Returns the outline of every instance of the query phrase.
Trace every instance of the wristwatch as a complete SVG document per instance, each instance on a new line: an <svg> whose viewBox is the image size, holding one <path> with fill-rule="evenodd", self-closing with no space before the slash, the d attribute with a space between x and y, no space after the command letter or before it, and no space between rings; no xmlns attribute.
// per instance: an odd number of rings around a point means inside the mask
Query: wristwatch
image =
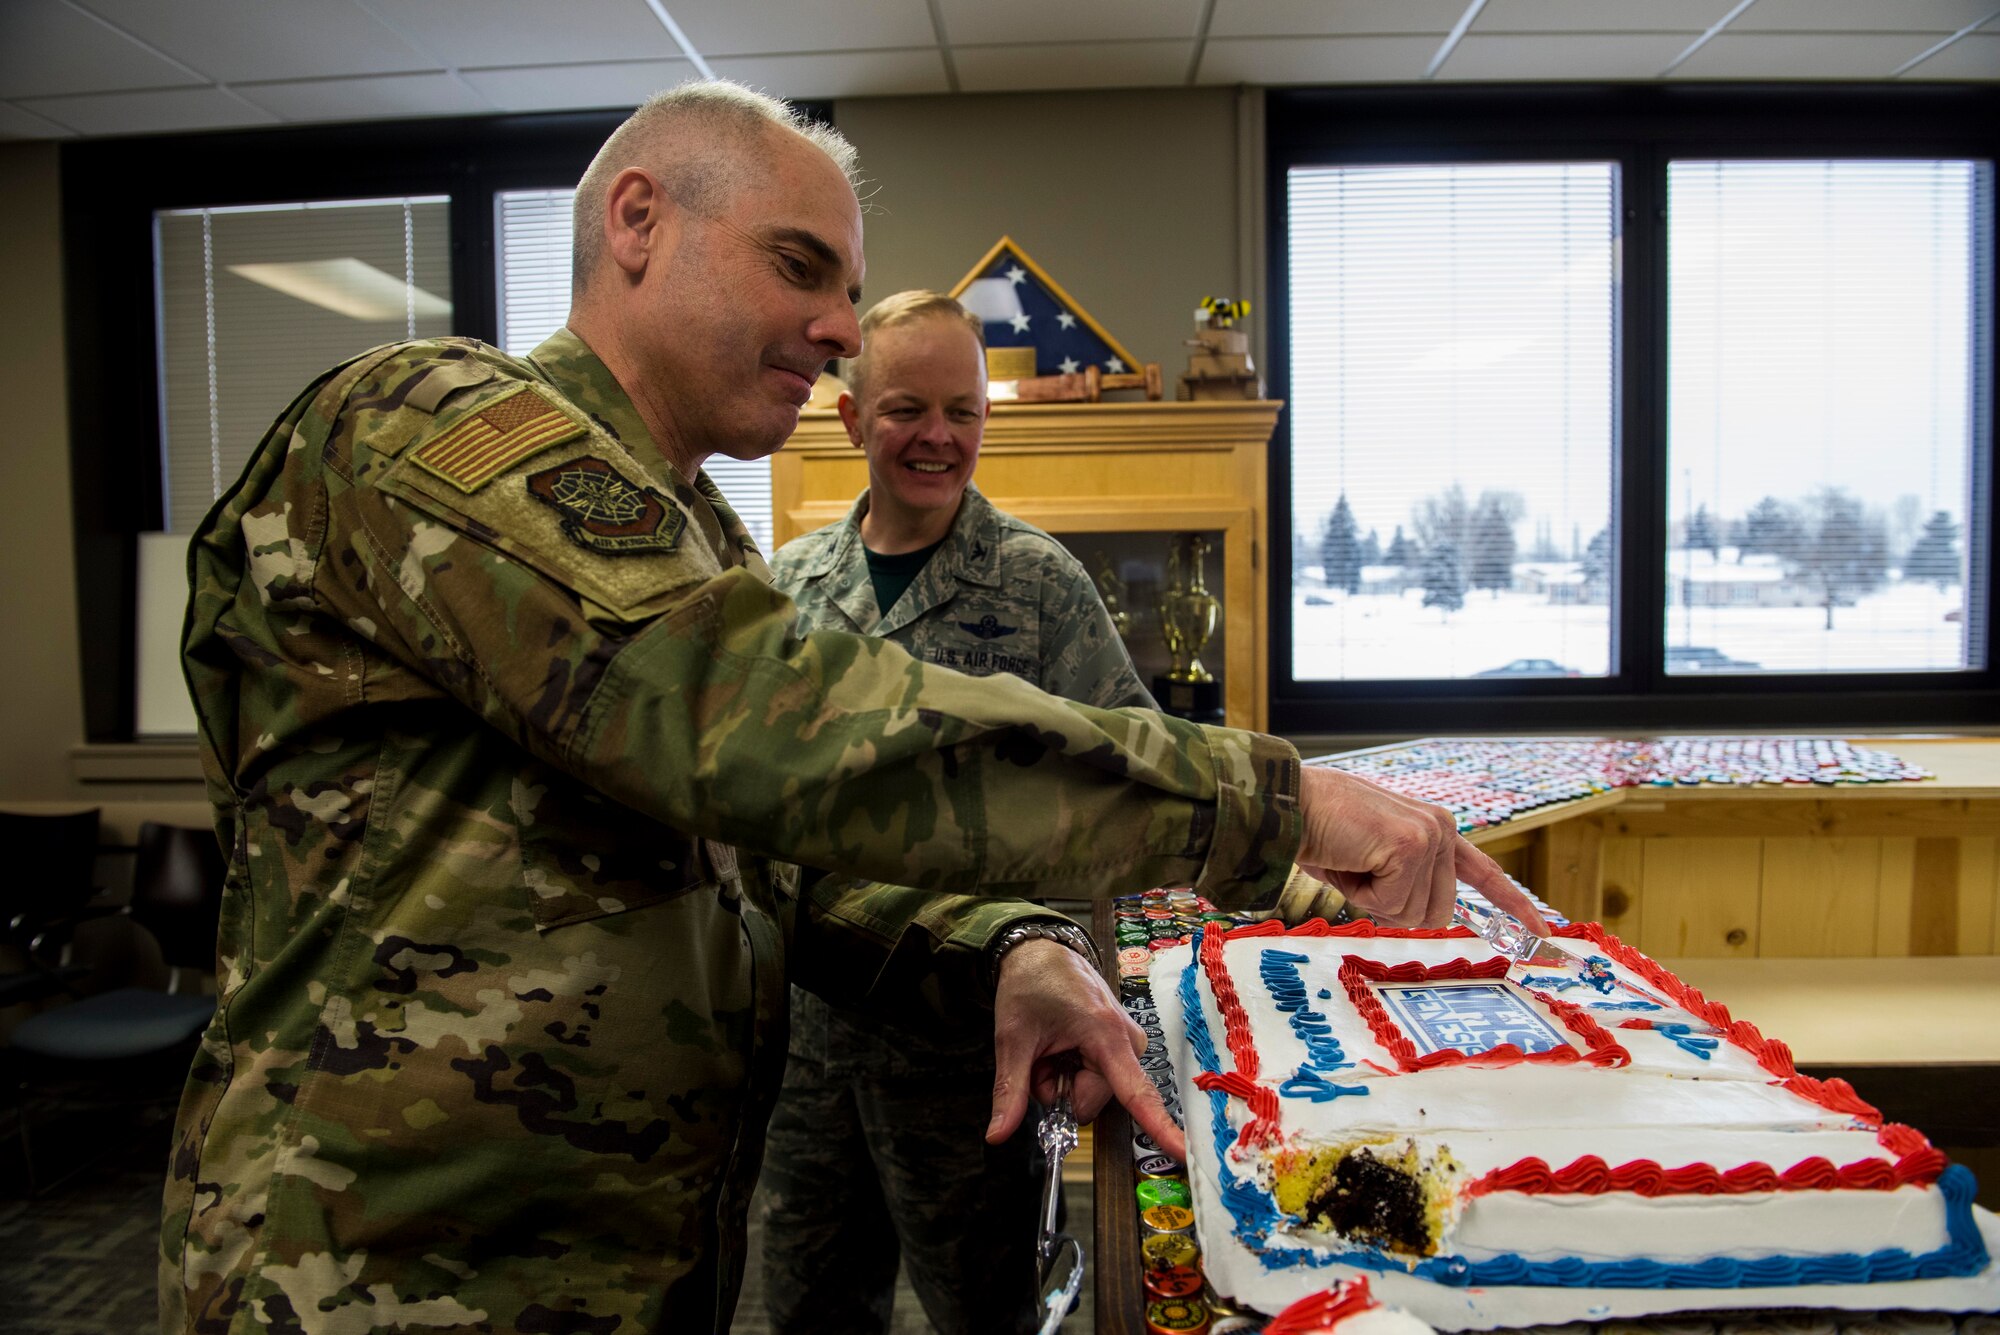
<svg viewBox="0 0 2000 1335"><path fill-rule="evenodd" d="M1081 956L1096 968L1102 968L1092 937L1082 928L1071 922L1046 919L1018 922L1003 931L987 948L988 986L997 989L1001 964L1008 952L1029 939L1044 939L1058 942Z"/></svg>

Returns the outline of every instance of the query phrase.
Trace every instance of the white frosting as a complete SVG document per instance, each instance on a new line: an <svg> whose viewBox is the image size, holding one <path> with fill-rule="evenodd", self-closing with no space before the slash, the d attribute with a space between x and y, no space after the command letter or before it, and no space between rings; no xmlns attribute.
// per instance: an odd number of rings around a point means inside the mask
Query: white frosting
<svg viewBox="0 0 2000 1335"><path fill-rule="evenodd" d="M1408 1313L1375 1306L1346 1319L1332 1328L1336 1335L1434 1335L1434 1328Z"/></svg>
<svg viewBox="0 0 2000 1335"><path fill-rule="evenodd" d="M1297 969L1309 1010L1324 1018L1351 1068L1319 1073L1329 1083L1366 1086L1369 1093L1317 1102L1280 1098L1282 1144L1289 1148L1340 1145L1383 1135L1414 1145L1427 1162L1447 1155L1459 1193L1450 1205L1439 1252L1475 1262L1508 1253L1536 1260L1613 1261L1639 1257L1667 1263L1869 1252L1883 1248L1928 1252L1948 1242L1941 1195L1932 1187L1696 1195L1463 1193L1466 1183L1534 1156L1556 1171L1590 1154L1613 1166L1644 1159L1665 1166L1769 1164L1779 1172L1814 1157L1840 1167L1868 1160L1895 1163L1870 1127L1785 1089L1746 1051L1679 1010L1606 1012L1595 1017L1634 1061L1609 1070L1584 1063L1439 1068L1406 1074L1376 1039L1338 978L1344 956L1358 956L1393 965L1413 958L1429 966L1495 957L1476 939L1237 937L1222 952L1259 1054L1259 1082L1274 1089L1314 1057L1259 975L1266 949L1309 956ZM1270 1312L1350 1271L1322 1266L1269 1267L1235 1237L1235 1222L1221 1206L1209 1096L1191 1083L1197 1070L1176 993L1192 951L1182 946L1156 956L1151 978L1187 1109L1191 1178L1207 1274L1220 1292ZM1616 1028L1633 1015L1685 1025L1718 1041L1705 1061L1656 1031ZM1299 1226L1264 1242L1265 1249L1339 1253L1349 1244ZM1221 1069L1236 1069L1214 998L1204 979L1199 992ZM1240 1180L1268 1181L1267 1153L1235 1148L1229 1170ZM1375 1282L1440 1292L1447 1312L1471 1300L1426 1282L1384 1271ZM1238 1132L1251 1116L1242 1099L1229 1098L1226 1117ZM1510 970L1508 980L1573 972L1532 964ZM1574 987L1549 993L1588 1009L1595 990ZM1613 964L1616 980L1654 993L1636 974ZM1587 942L1552 943L1576 956L1600 954ZM1435 1306L1421 1313L1448 1330L1478 1323L1441 1319ZM1528 999L1540 1015L1567 1034L1551 1008ZM1351 1321L1341 1335L1362 1335Z"/></svg>

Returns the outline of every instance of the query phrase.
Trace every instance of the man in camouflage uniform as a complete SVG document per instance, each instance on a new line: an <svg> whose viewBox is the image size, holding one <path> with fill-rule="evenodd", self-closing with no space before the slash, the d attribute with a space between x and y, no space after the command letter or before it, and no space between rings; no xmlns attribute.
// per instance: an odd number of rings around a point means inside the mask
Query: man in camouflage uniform
<svg viewBox="0 0 2000 1335"><path fill-rule="evenodd" d="M1039 1187L1030 1127L996 1146L984 1142L995 1069L991 1018L973 1012L942 1023L896 1022L833 1005L794 987L790 1052L782 1091L771 1123L763 1183L769 1200L763 1243L766 1302L774 1330L787 1335L888 1329L899 1256L934 1328L965 1333L1034 1331ZM1049 692L1103 708L1155 708L1086 571L1060 543L1035 527L995 509L971 484L988 410L982 324L948 296L913 290L883 299L861 320L862 348L837 406L850 438L868 456L869 484L845 520L794 540L773 559L774 582L798 605L800 628L845 630L890 639L918 659L981 676L1011 672Z"/></svg>
<svg viewBox="0 0 2000 1335"><path fill-rule="evenodd" d="M523 360L463 339L400 344L361 355L306 387L193 538L186 660L228 872L219 944L220 997L178 1119L162 1227L165 1330L622 1332L727 1328L741 1271L745 1206L784 1049L786 972L831 997L987 994L997 971L996 1025L1030 1056L1076 1046L1097 1072L1087 1098L1117 1093L1150 1121L1112 1004L1073 986L1088 968L1058 943L1032 939L994 966L984 948L1005 926L1047 911L942 892L1098 894L1176 882L1238 904L1283 880L1292 861L1353 869L1392 917L1436 920L1440 867L1466 860L1425 809L1314 771L1276 740L1061 703L1012 680L982 682L917 663L886 642L831 633L801 638L740 523L698 469L709 453L768 454L788 436L820 364L855 351L862 231L844 144L743 91L708 84L657 98L610 138L578 190L578 286L569 326ZM1004 1122L1026 1100L1026 1071L1008 1064L995 1094ZM812 883L773 858L895 884Z"/></svg>

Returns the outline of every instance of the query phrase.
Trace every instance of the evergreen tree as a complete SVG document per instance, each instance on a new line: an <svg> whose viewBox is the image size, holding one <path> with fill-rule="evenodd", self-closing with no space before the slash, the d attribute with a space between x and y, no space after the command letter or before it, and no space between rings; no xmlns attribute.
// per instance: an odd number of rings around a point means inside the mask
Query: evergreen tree
<svg viewBox="0 0 2000 1335"><path fill-rule="evenodd" d="M1608 602L1612 567L1612 556L1610 535L1608 528L1598 530L1584 550L1581 563L1585 581L1585 599L1592 602L1603 601Z"/></svg>
<svg viewBox="0 0 2000 1335"><path fill-rule="evenodd" d="M1686 524L1685 545L1688 550L1708 550L1713 556L1718 555L1721 544L1717 525L1706 506L1698 506Z"/></svg>
<svg viewBox="0 0 2000 1335"><path fill-rule="evenodd" d="M1422 605L1439 607L1444 616L1463 607L1467 585L1465 570L1457 546L1448 540L1433 547L1425 559L1422 578L1424 593Z"/></svg>
<svg viewBox="0 0 2000 1335"><path fill-rule="evenodd" d="M1383 565L1383 549L1377 530L1371 529L1360 545L1360 562L1363 567Z"/></svg>
<svg viewBox="0 0 2000 1335"><path fill-rule="evenodd" d="M1961 558L1957 548L1958 528L1946 511L1939 510L1924 524L1921 534L1909 551L1903 563L1902 574L1906 580L1932 580L1942 589L1961 579Z"/></svg>
<svg viewBox="0 0 2000 1335"><path fill-rule="evenodd" d="M1384 555L1384 563L1390 565L1408 569L1416 567L1422 561L1422 552L1418 545L1404 534L1402 526L1398 525L1395 530L1389 547Z"/></svg>
<svg viewBox="0 0 2000 1335"><path fill-rule="evenodd" d="M1361 552L1352 511L1343 492L1325 524L1321 546L1322 565L1328 587L1352 593L1358 590L1360 582Z"/></svg>
<svg viewBox="0 0 2000 1335"><path fill-rule="evenodd" d="M1511 587L1517 546L1512 522L1508 512L1513 493L1486 492L1481 495L1468 523L1467 575L1471 587L1497 592Z"/></svg>
<svg viewBox="0 0 2000 1335"><path fill-rule="evenodd" d="M1745 518L1738 546L1743 553L1765 553L1789 557L1798 542L1800 527L1798 519L1789 508L1774 498L1767 496L1758 502Z"/></svg>

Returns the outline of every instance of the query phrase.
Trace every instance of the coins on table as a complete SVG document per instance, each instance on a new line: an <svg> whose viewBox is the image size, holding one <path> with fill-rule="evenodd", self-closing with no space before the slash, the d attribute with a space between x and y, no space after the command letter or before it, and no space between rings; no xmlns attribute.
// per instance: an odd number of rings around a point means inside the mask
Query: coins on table
<svg viewBox="0 0 2000 1335"><path fill-rule="evenodd" d="M1185 1298L1200 1294L1205 1286L1203 1274L1197 1267L1188 1264L1148 1270L1144 1275L1144 1286L1147 1293L1155 1298Z"/></svg>
<svg viewBox="0 0 2000 1335"><path fill-rule="evenodd" d="M1159 1233L1142 1239L1141 1254L1148 1268L1157 1269L1193 1265L1199 1257L1199 1249L1193 1238L1185 1233Z"/></svg>
<svg viewBox="0 0 2000 1335"><path fill-rule="evenodd" d="M1784 784L1858 784L1913 781L1934 777L1893 755L1835 738L1796 737L1676 737L1639 741L1600 739L1437 739L1316 761L1366 778L1382 787L1451 809L1462 831L1497 825L1540 807L1625 787Z"/></svg>
<svg viewBox="0 0 2000 1335"><path fill-rule="evenodd" d="M1196 1298L1165 1298L1150 1303L1147 1308L1147 1329L1160 1335L1198 1335L1208 1329L1209 1317L1206 1307Z"/></svg>
<svg viewBox="0 0 2000 1335"><path fill-rule="evenodd" d="M1192 1196L1183 1165L1165 1152L1155 1138L1136 1128L1131 1142L1134 1166L1134 1205L1139 1216L1148 1330L1176 1334L1209 1331L1213 1312L1203 1297L1206 1285L1193 1232ZM1139 1062L1177 1125L1182 1122L1180 1099L1170 1048L1150 991L1152 960L1161 951L1189 941L1195 931L1209 925L1227 929L1238 922L1190 890L1165 890L1118 900L1113 906L1123 1006L1147 1038Z"/></svg>

